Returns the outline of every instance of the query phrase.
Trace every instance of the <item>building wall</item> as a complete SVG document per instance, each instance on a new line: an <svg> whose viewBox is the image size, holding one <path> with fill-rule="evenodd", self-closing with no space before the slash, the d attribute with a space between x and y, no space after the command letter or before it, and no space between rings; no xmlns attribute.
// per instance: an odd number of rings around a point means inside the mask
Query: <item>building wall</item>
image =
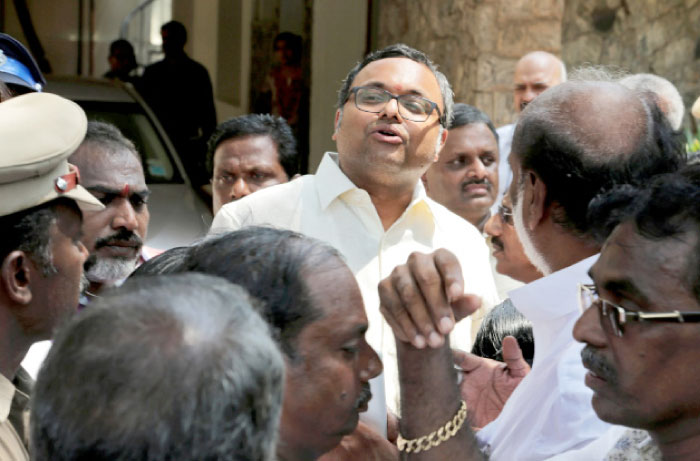
<svg viewBox="0 0 700 461"><path fill-rule="evenodd" d="M497 125L509 123L514 119L512 96L513 67L518 58L530 50L541 49L557 54L561 53L561 22L564 11L564 0L447 0L424 2L409 0L376 0L373 38L373 47L378 48L397 42L403 42L427 53L446 75L452 84L456 101L475 105L489 114Z"/></svg>
<svg viewBox="0 0 700 461"><path fill-rule="evenodd" d="M309 172L315 172L324 152L328 150L335 150L335 142L331 139L334 129L334 122L337 93L343 79L355 63L365 55L366 43L367 17L368 7L367 2L354 0L315 0L313 6L311 84L310 133Z"/></svg>
<svg viewBox="0 0 700 461"><path fill-rule="evenodd" d="M616 66L632 73L653 73L666 78L675 84L683 96L686 107L690 107L700 93L700 0L611 0L607 2L598 2L587 0L566 0L562 32L562 52L565 62L572 67L588 63ZM608 28L602 31L596 28L594 24L603 29Z"/></svg>
<svg viewBox="0 0 700 461"><path fill-rule="evenodd" d="M670 80L679 88L688 107L700 93L700 0L451 0L429 1L401 0L374 0L373 47L377 48L396 42L404 42L426 52L440 67L453 85L456 101L474 104L489 114L497 125L509 123L516 117L512 101L512 85L513 69L517 59L528 51L545 50L560 56L570 69L585 64L613 65L632 73L648 72L660 75Z"/></svg>

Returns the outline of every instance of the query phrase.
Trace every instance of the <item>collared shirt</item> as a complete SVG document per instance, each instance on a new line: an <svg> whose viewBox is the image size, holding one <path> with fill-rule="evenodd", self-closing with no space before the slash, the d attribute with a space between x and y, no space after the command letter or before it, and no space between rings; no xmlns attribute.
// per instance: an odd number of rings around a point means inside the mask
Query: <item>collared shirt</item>
<svg viewBox="0 0 700 461"><path fill-rule="evenodd" d="M31 385L31 380L20 367L14 384L0 373L0 460L7 461L29 461L29 456L27 450L28 439L26 431L26 413Z"/></svg>
<svg viewBox="0 0 700 461"><path fill-rule="evenodd" d="M499 163L498 167L499 181L499 186L498 195L494 207L501 203L502 199L511 183L512 179L512 172L508 161L511 150L512 140L516 124L515 123L500 127L496 130L499 136Z"/></svg>
<svg viewBox="0 0 700 461"><path fill-rule="evenodd" d="M498 418L481 430L477 435L485 451L490 454L492 460L542 460L571 451L579 450L603 436L612 426L598 419L591 405L592 392L584 383L585 369L582 364L580 355L583 345L576 342L572 335L573 326L580 315L577 285L581 283L591 283L587 272L597 259L596 255L510 292L510 297L516 308L532 322L535 345L535 355L532 370L511 395ZM593 457L568 459L602 459L611 445L607 445L602 452Z"/></svg>
<svg viewBox="0 0 700 461"><path fill-rule="evenodd" d="M474 226L427 197L422 183L418 181L410 203L400 218L386 232L367 191L356 187L338 166L337 154L326 153L315 175L307 175L284 184L271 187L224 206L214 218L211 232L229 231L252 225L271 225L300 232L328 243L340 251L357 279L363 298L370 327L366 336L368 343L379 352L383 359L387 402L392 409L398 408L398 376L394 337L379 311L378 283L389 275L396 266L405 263L410 253L417 251L428 253L440 248L447 248L459 258L464 276L466 292L481 296L487 309L498 302L490 267L488 250L483 238ZM459 323L452 335L454 347L469 350L475 332L470 329L478 323L468 318Z"/></svg>

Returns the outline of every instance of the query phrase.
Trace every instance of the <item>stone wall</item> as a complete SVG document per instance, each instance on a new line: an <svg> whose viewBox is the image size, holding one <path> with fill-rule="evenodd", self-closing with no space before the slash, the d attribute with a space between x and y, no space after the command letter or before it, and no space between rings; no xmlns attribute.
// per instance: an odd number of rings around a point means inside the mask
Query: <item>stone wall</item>
<svg viewBox="0 0 700 461"><path fill-rule="evenodd" d="M513 68L518 58L529 51L545 50L561 56L570 69L587 63L614 66L632 73L648 72L663 76L676 84L688 108L700 92L700 0L378 0L373 1L372 48L377 48L396 42L404 42L426 52L443 69L453 86L457 101L474 104L489 114L497 125L510 123L515 117L512 101Z"/></svg>
<svg viewBox="0 0 700 461"><path fill-rule="evenodd" d="M564 8L564 0L442 0L430 1L408 0L375 0L374 12L375 17L372 45L375 49L396 42L404 42L425 52L438 64L453 85L456 101L475 105L489 114L497 126L513 122L512 83L514 65L521 55L533 50L545 50L557 54L561 53L561 27Z"/></svg>
<svg viewBox="0 0 700 461"><path fill-rule="evenodd" d="M573 67L589 63L613 66L631 73L653 73L666 78L675 84L683 96L687 109L691 106L700 93L700 0L566 0L562 30L562 55L568 66Z"/></svg>

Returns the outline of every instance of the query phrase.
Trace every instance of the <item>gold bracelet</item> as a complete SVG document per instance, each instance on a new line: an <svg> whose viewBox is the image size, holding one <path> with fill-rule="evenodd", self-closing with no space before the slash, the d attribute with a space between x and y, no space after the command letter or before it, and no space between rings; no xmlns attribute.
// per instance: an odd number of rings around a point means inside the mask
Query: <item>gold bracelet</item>
<svg viewBox="0 0 700 461"><path fill-rule="evenodd" d="M404 438L399 434L397 441L398 450L408 453L419 453L438 446L452 437L460 430L467 416L467 407L466 402L462 399L460 408L451 421L449 421L443 426L427 435L414 439L409 440Z"/></svg>

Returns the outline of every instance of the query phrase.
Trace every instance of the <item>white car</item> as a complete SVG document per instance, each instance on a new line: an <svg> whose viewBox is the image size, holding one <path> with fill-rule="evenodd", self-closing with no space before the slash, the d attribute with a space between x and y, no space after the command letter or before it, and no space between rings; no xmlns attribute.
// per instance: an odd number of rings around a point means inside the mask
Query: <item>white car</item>
<svg viewBox="0 0 700 461"><path fill-rule="evenodd" d="M161 250L187 245L204 236L209 229L212 219L209 201L195 191L168 137L154 114L132 86L114 81L76 77L60 77L52 76L47 78L48 82L45 91L57 94L76 102L86 111L89 120L99 120L115 124L126 137L133 141L141 156L147 183L150 190L149 204L150 220L146 245Z"/></svg>

